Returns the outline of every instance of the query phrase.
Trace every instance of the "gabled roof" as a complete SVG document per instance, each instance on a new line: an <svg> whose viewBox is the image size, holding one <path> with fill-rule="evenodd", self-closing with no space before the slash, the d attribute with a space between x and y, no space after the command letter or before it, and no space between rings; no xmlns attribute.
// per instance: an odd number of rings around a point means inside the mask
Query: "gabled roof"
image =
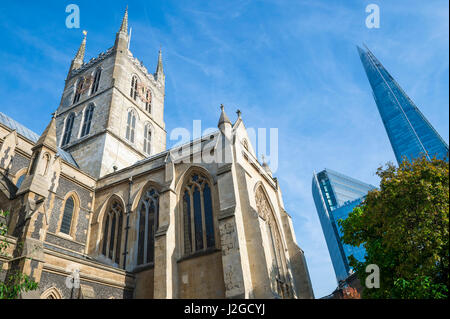
<svg viewBox="0 0 450 319"><path fill-rule="evenodd" d="M17 134L21 135L35 144L36 144L41 136L16 121L10 117L1 112L0 113L0 123L12 130L16 130ZM63 160L72 165L78 168L80 168L70 153L67 152L58 147L57 149L58 151L57 155L59 155Z"/></svg>

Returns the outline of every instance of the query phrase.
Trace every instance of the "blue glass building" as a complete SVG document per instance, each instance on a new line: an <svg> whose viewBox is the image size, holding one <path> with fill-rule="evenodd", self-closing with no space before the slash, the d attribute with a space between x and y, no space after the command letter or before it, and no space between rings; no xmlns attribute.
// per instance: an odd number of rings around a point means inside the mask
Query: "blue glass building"
<svg viewBox="0 0 450 319"><path fill-rule="evenodd" d="M360 261L364 261L365 251L364 247L354 247L349 245L343 244L341 240L342 232L338 224L338 219L345 219L354 208L362 202L367 193L375 187L326 168L325 170L318 173L314 173L312 183L312 194L330 255L336 276L338 282L347 278L350 271L348 258L351 254Z"/></svg>
<svg viewBox="0 0 450 319"><path fill-rule="evenodd" d="M430 159L435 156L440 159L444 159L449 151L448 145L445 142L423 115L411 99L406 94L394 79L372 53L369 49L363 49L358 46L358 51L373 92L373 95L398 163L405 157L409 160L425 155Z"/></svg>

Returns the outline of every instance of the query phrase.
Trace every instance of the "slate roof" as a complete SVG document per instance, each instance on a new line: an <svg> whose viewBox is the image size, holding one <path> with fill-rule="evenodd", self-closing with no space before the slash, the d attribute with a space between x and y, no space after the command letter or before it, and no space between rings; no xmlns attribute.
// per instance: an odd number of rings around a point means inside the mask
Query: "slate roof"
<svg viewBox="0 0 450 319"><path fill-rule="evenodd" d="M34 143L36 143L41 136L37 134L23 125L19 123L10 117L1 112L0 113L0 123L4 125L12 130L16 130L16 132ZM80 168L70 153L67 152L58 147L58 151L57 155L59 155L63 160L72 165L78 168Z"/></svg>

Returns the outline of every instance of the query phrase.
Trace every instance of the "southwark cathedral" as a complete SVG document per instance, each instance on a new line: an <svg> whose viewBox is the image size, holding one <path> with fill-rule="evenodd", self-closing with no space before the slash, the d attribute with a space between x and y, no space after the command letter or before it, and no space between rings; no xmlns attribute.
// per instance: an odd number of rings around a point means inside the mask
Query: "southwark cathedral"
<svg viewBox="0 0 450 319"><path fill-rule="evenodd" d="M0 255L0 281L5 281L9 274L19 271L31 277L38 285L37 290L21 293L22 298L62 299L203 298L314 298L303 251L297 244L291 217L285 209L279 184L266 163L260 163L251 144L240 111L233 124L221 106L217 131L167 151L164 115L165 77L160 50L155 73L151 73L129 50L128 12L126 12L112 47L88 62L84 61L86 42L85 36L70 66L60 104L42 135L35 133L0 111L0 210L10 213L0 220L9 230L0 240L9 244L5 254Z"/></svg>

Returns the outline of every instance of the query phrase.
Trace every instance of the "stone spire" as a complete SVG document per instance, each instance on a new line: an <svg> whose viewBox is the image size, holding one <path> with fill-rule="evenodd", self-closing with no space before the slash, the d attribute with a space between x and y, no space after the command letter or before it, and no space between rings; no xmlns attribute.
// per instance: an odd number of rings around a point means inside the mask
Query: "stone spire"
<svg viewBox="0 0 450 319"><path fill-rule="evenodd" d="M224 107L223 105L220 106L221 110L221 114L218 125L220 129L220 127L221 125L227 123L231 125L231 121L230 120L225 112Z"/></svg>
<svg viewBox="0 0 450 319"><path fill-rule="evenodd" d="M232 124L230 120L225 112L224 107L225 106L221 105L221 113L219 121L218 126L220 130L225 137L229 139L231 138Z"/></svg>
<svg viewBox="0 0 450 319"><path fill-rule="evenodd" d="M33 147L37 148L41 146L45 146L49 148L55 152L57 152L57 148L56 127L56 121L54 113L50 122L36 143L37 144Z"/></svg>
<svg viewBox="0 0 450 319"><path fill-rule="evenodd" d="M124 33L128 35L128 4L126 8L126 9L122 22L119 32L122 33Z"/></svg>
<svg viewBox="0 0 450 319"><path fill-rule="evenodd" d="M72 61L68 76L70 76L70 74L72 71L77 69L81 67L84 63L85 51L86 47L87 31L83 31L84 37L78 50L73 60Z"/></svg>
<svg viewBox="0 0 450 319"><path fill-rule="evenodd" d="M88 31L83 31L84 37L76 55L74 60L78 60L82 62L83 64L84 60L86 46L87 32Z"/></svg>
<svg viewBox="0 0 450 319"><path fill-rule="evenodd" d="M119 51L123 52L127 52L128 48L129 37L128 32L128 5L127 7L124 16L122 20L121 26L119 30L116 35L116 38L114 48Z"/></svg>
<svg viewBox="0 0 450 319"><path fill-rule="evenodd" d="M164 78L164 74L162 58L162 49L160 48L159 52L157 68L156 69L156 79L159 80L163 80Z"/></svg>

